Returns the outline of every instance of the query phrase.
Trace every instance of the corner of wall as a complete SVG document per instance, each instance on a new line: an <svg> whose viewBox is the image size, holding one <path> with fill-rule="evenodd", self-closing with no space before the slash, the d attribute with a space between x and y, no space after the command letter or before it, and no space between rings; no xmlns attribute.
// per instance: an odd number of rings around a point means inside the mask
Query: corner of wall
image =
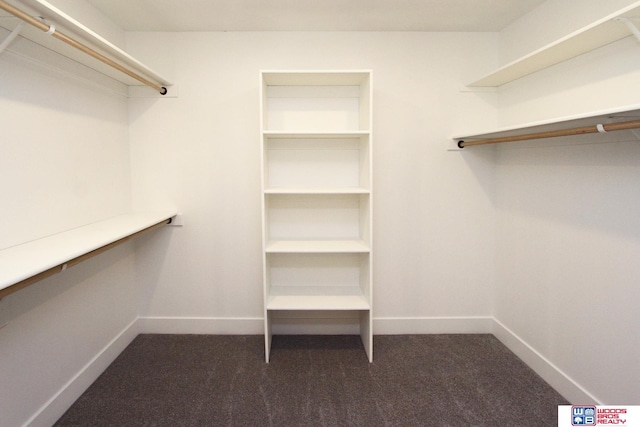
<svg viewBox="0 0 640 427"><path fill-rule="evenodd" d="M564 397L572 403L589 404L596 404L601 405L602 403L555 365L532 347L497 319L494 318L492 328L493 335L557 391Z"/></svg>
<svg viewBox="0 0 640 427"><path fill-rule="evenodd" d="M44 427L53 425L82 394L107 368L118 356L135 338L138 334L138 319L136 319L128 325L115 337L92 359L72 378L44 405L29 419L25 425L32 427L40 426Z"/></svg>

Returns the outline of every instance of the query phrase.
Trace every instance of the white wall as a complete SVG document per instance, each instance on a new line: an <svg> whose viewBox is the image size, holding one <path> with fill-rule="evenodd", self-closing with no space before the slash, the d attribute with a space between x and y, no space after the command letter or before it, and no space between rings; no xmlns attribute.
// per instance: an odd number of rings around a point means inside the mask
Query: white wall
<svg viewBox="0 0 640 427"><path fill-rule="evenodd" d="M496 148L497 276L494 310L495 318L558 371L565 380L551 382L576 403L588 401L610 404L634 404L640 401L640 385L631 379L640 377L640 368L636 360L640 349L636 303L639 299L640 255L640 195L637 184L640 178L640 140L630 131L593 137L578 137L504 145ZM640 42L629 38L502 87L499 94L500 122L505 125L637 103L640 98ZM513 27L501 35L503 40L518 34L524 46L531 43L539 34L526 35L531 28L541 28L558 17L542 13L546 7L582 3L551 1L522 21L528 23L520 28ZM565 13L563 22L571 29L571 14ZM574 382L575 387L566 387L566 379ZM578 16L584 12L583 8L574 8ZM604 6L614 2L592 2Z"/></svg>
<svg viewBox="0 0 640 427"><path fill-rule="evenodd" d="M0 224L0 249L66 230L128 211L131 207L130 168L127 126L127 100L112 91L123 90L108 82L104 85L91 84L70 75L86 75L86 70L66 60L55 59L59 69L40 61L50 53L42 51L36 63L16 54L34 48L18 40L0 56L0 192L3 220ZM126 330L137 315L133 246L127 244L2 299L0 307L0 426L19 426L33 418L34 425L51 425L95 377L116 355L113 349L122 348L131 336L126 336L106 354L100 354L119 334ZM93 370L87 373L82 370L95 358ZM91 80L103 81L97 75Z"/></svg>
<svg viewBox="0 0 640 427"><path fill-rule="evenodd" d="M151 322L177 332L262 332L259 95L259 69L372 69L374 74L374 302L375 332L447 330L435 318L458 330L486 328L482 320L490 313L494 266L493 164L489 155L470 153L454 157L444 150L454 126L467 118L494 121L494 107L475 94L459 93L459 88L473 77L469 70L473 63L488 69L496 64L496 34L364 33L128 33L128 49L150 65L166 71L179 85L179 98L162 100L131 99L130 122L134 200L141 205L174 204L184 212L185 226L172 232L170 246L139 243L139 281L148 292L142 312ZM410 327L402 321L414 320Z"/></svg>
<svg viewBox="0 0 640 427"><path fill-rule="evenodd" d="M640 177L640 142L626 135L620 142L585 145L524 144L499 148L497 173L498 191L497 203L498 213L497 287L494 311L496 318L581 387L598 402L610 404L635 404L640 398L640 385L628 379L640 377L636 356L640 350L640 339L636 331L638 321L636 308L640 293L637 285L640 274L640 221L637 214L640 208L640 195L636 185Z"/></svg>

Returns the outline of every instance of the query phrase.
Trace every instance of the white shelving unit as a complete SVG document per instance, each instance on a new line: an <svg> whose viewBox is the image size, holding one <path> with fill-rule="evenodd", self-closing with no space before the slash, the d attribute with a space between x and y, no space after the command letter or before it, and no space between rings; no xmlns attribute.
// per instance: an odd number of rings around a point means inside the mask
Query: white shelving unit
<svg viewBox="0 0 640 427"><path fill-rule="evenodd" d="M0 250L0 297L14 291L9 288L15 285L24 287L21 282L28 281L33 278L39 280L38 276L43 274L47 276L64 270L100 250L130 237L149 228L166 222L178 214L173 211L148 212L125 214L15 246Z"/></svg>
<svg viewBox="0 0 640 427"><path fill-rule="evenodd" d="M79 41L117 63L135 72L145 78L171 91L172 83L124 51L64 12L44 0L9 0L8 2L31 15L44 18L45 23L54 25L56 29L61 31ZM102 74L110 77L128 86L143 86L139 81L64 43L29 25L25 25L18 35L84 65ZM0 10L0 27L12 32L21 20L6 12Z"/></svg>
<svg viewBox="0 0 640 427"><path fill-rule="evenodd" d="M640 17L640 0L626 7L545 46L510 63L503 66L491 73L467 85L471 87L497 87L564 61L632 35L632 30L622 21L617 19L624 18L637 22Z"/></svg>
<svg viewBox="0 0 640 427"><path fill-rule="evenodd" d="M372 227L371 216L372 196L371 161L372 155L371 104L372 76L370 71L264 71L260 73L261 93L261 136L263 207L263 242L265 341L265 359L269 361L273 325L280 311L323 311L327 312L352 311L358 313L361 338L369 360L373 361L372 315Z"/></svg>

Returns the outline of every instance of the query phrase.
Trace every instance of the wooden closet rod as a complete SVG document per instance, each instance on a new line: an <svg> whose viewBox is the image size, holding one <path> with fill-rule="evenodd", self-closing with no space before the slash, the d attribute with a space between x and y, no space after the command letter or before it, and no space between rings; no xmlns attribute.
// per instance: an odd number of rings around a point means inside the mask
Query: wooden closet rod
<svg viewBox="0 0 640 427"><path fill-rule="evenodd" d="M9 4L5 0L0 0L0 8L29 24L73 47L113 68L114 68L148 86L158 91L161 95L165 95L167 91L166 87L160 86L154 83L134 72L124 67L92 49L55 29L55 25L50 25L43 22L21 10Z"/></svg>
<svg viewBox="0 0 640 427"><path fill-rule="evenodd" d="M110 243L58 265L0 290L0 299L1 299L8 295L18 291L48 277L63 271L68 268L88 259L104 252L131 239L149 231L170 223L172 222L172 218L169 218L162 221L137 232Z"/></svg>
<svg viewBox="0 0 640 427"><path fill-rule="evenodd" d="M600 124L592 126L573 128L561 130L543 132L496 138L492 138L475 141L470 141L458 140L458 147L463 148L469 146L520 141L538 139L577 135L595 133L602 133L611 131L626 130L640 128L640 120L631 121L607 124Z"/></svg>

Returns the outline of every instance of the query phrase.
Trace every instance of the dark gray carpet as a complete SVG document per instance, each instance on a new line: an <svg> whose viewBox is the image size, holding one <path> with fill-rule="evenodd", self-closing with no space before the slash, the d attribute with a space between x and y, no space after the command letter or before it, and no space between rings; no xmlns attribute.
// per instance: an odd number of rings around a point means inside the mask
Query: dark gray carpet
<svg viewBox="0 0 640 427"><path fill-rule="evenodd" d="M375 337L374 363L369 364L358 336L273 336L271 363L264 364L264 338L260 336L160 335L140 335L131 344L59 420L57 426L436 426L488 426L552 426L557 424L557 405L569 403L491 335L411 335Z"/></svg>

